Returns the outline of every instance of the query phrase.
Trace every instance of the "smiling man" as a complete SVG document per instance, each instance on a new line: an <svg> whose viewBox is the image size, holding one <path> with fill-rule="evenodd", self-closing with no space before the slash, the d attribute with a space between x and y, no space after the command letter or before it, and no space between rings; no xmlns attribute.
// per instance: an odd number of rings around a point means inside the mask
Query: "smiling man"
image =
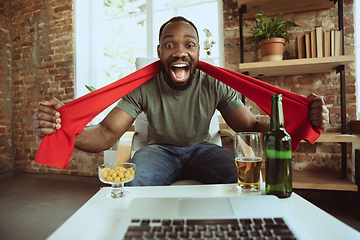
<svg viewBox="0 0 360 240"><path fill-rule="evenodd" d="M164 76L166 81L171 88L179 90L184 89L190 86L193 80L199 58L199 53L200 49L199 42L199 37L194 25L189 22L179 21L183 18L173 18L173 21L163 25L161 29L160 28L159 44L157 48L158 56L160 58L164 68Z"/></svg>
<svg viewBox="0 0 360 240"><path fill-rule="evenodd" d="M233 152L210 142L209 125L215 110L219 110L228 125L236 132L245 131L258 131L264 134L269 130L269 124L258 121L238 97L236 91L201 71L196 68L199 60L199 39L197 30L193 23L182 17L175 17L164 23L160 29L159 37L158 56L163 66L163 71L121 99L117 105L99 125L87 127L76 137L75 147L86 152L100 152L110 148L127 130L141 112L145 113L149 124L148 131L148 146L138 150L130 161L136 164L136 176L130 185L169 185L174 182L181 179L195 180L204 183L236 183L237 176ZM34 133L40 138L53 133L62 126L60 116L57 110L64 104L53 97L48 100L40 103L34 115ZM311 95L313 102L310 106L309 117L313 126L317 126L324 130L328 127L329 118L327 109L321 96Z"/></svg>

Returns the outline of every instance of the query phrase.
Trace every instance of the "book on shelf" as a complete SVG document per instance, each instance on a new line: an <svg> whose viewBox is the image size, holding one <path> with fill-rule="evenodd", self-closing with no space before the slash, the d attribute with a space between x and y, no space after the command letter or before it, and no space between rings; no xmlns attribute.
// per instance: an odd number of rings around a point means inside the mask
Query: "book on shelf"
<svg viewBox="0 0 360 240"><path fill-rule="evenodd" d="M305 33L305 54L306 58L311 58L311 52L310 39L310 35L309 33Z"/></svg>
<svg viewBox="0 0 360 240"><path fill-rule="evenodd" d="M331 30L333 31L330 31L330 39L331 49L330 54L331 56L335 56L335 31Z"/></svg>
<svg viewBox="0 0 360 240"><path fill-rule="evenodd" d="M301 59L306 57L305 48L305 40L304 36L297 36L296 38L296 42L298 58Z"/></svg>
<svg viewBox="0 0 360 240"><path fill-rule="evenodd" d="M324 57L330 57L331 55L331 36L330 38L331 32L329 31L327 31L323 33L323 43Z"/></svg>
<svg viewBox="0 0 360 240"><path fill-rule="evenodd" d="M341 40L341 31L337 30L338 31L335 31L334 48L334 52L335 56L339 56L342 55L341 46L342 45Z"/></svg>
<svg viewBox="0 0 360 240"><path fill-rule="evenodd" d="M341 31L324 31L321 26L315 29L315 30L307 32L302 36L296 36L296 51L298 58L310 58L325 57L336 56L341 55L341 45L342 47L341 38Z"/></svg>
<svg viewBox="0 0 360 240"><path fill-rule="evenodd" d="M316 41L316 35L315 30L311 31L310 32L310 46L311 54L311 58L316 58L317 56Z"/></svg>
<svg viewBox="0 0 360 240"><path fill-rule="evenodd" d="M316 57L323 57L323 32L322 27L318 27L315 29L316 45Z"/></svg>

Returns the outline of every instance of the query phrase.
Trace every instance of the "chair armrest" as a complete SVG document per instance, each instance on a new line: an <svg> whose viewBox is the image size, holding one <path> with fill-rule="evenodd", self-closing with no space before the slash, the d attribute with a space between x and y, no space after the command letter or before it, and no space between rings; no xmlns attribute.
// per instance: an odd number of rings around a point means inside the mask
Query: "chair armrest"
<svg viewBox="0 0 360 240"><path fill-rule="evenodd" d="M231 129L220 129L219 132L221 136L225 136L229 137L233 140L234 140L234 136L235 132Z"/></svg>
<svg viewBox="0 0 360 240"><path fill-rule="evenodd" d="M116 161L117 162L129 162L131 154L131 148L133 139L135 132L125 132L123 136L119 139L117 148Z"/></svg>

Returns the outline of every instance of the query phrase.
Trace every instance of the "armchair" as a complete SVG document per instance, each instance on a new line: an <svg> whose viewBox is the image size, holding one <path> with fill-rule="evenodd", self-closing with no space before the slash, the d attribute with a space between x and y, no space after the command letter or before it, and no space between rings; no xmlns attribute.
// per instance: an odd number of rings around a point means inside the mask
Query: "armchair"
<svg viewBox="0 0 360 240"><path fill-rule="evenodd" d="M117 149L116 162L128 162L137 150L147 145L147 141L148 123L145 114L141 113L136 119L134 123L134 129L128 132L122 136L118 143ZM222 145L219 127L219 113L220 112L216 111L212 118L210 123L209 132L211 136L211 143ZM137 58L135 64L137 70L157 60L157 58ZM187 180L182 180L172 184L180 185L187 184L200 184L199 182ZM221 130L223 135L225 134L233 138L233 132L229 132L225 130ZM201 59L202 61L206 61L213 64L213 59L206 59Z"/></svg>

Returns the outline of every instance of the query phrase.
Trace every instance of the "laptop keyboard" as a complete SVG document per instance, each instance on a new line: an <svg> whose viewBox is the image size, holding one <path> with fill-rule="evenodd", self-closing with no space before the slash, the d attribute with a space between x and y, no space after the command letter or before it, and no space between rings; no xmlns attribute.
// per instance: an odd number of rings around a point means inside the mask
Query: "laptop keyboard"
<svg viewBox="0 0 360 240"><path fill-rule="evenodd" d="M260 239L273 240L295 240L295 238L282 218L247 218L245 219L176 219L172 220L168 219L132 219L124 238L125 240L150 239L180 239L184 240L193 239L215 239L220 240L224 239L237 240L256 240Z"/></svg>

